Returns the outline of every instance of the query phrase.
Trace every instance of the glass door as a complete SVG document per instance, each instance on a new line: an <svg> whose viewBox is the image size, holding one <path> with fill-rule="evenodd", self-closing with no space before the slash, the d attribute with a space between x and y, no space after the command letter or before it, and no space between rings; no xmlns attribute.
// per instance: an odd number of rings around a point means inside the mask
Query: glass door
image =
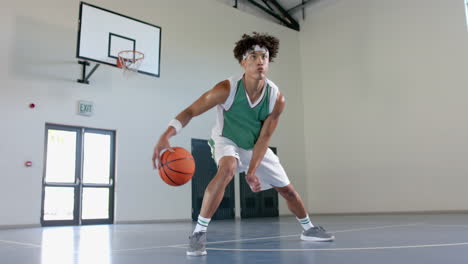
<svg viewBox="0 0 468 264"><path fill-rule="evenodd" d="M42 225L74 225L78 224L79 214L79 200L75 198L79 196L80 189L79 186L79 171L81 164L81 157L79 149L81 145L80 129L71 127L60 127L49 125L46 128L46 146L45 165L43 183L43 196L41 220Z"/></svg>
<svg viewBox="0 0 468 264"><path fill-rule="evenodd" d="M45 160L41 220L42 226L59 225L101 224L113 223L114 203L115 140L115 131L46 124Z"/></svg>
<svg viewBox="0 0 468 264"><path fill-rule="evenodd" d="M84 153L82 189L82 210L81 214L82 224L113 223L114 177L114 151L114 132L94 129L84 129L83 147Z"/></svg>

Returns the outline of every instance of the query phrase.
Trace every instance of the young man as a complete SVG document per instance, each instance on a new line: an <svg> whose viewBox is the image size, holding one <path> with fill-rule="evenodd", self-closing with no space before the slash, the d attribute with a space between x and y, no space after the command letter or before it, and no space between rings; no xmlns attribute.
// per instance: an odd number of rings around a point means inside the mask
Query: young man
<svg viewBox="0 0 468 264"><path fill-rule="evenodd" d="M159 166L160 152L164 149L170 149L169 139L187 125L192 118L201 114L214 107L217 109L217 118L209 143L215 160L218 166L218 172L206 188L201 210L196 228L190 238L190 247L186 253L193 256L206 255L206 232L208 224L218 207L224 195L225 188L233 178L236 172L247 171L246 180L253 192L275 188L285 199L290 210L297 218L304 230L300 238L307 241L332 241L335 237L328 233L321 227L314 227L310 221L302 200L290 182L276 155L268 148L270 139L278 123L285 106L285 98L273 82L266 78L269 68L269 64L277 55L279 43L278 39L267 34L260 34L255 32L251 35L243 35L234 48L234 55L244 69L244 74L221 81L173 119L166 130L161 136L155 148L152 160L155 168Z"/></svg>

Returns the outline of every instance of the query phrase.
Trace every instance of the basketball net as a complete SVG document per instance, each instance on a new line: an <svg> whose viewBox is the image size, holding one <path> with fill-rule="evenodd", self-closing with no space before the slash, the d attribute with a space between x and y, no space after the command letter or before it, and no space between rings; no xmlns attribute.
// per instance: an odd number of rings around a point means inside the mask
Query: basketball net
<svg viewBox="0 0 468 264"><path fill-rule="evenodd" d="M129 76L134 74L137 73L144 59L144 53L138 51L132 50L119 51L116 66L123 69L124 76L128 77Z"/></svg>

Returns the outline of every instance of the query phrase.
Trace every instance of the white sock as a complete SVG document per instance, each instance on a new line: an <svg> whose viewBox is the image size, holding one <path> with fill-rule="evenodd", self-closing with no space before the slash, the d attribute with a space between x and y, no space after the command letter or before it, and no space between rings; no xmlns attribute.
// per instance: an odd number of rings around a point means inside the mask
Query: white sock
<svg viewBox="0 0 468 264"><path fill-rule="evenodd" d="M206 232L208 225L211 220L212 219L205 218L200 215L198 217L198 221L194 231L192 232L194 233L202 231L202 232Z"/></svg>
<svg viewBox="0 0 468 264"><path fill-rule="evenodd" d="M296 218L299 222L304 230L307 230L313 227L314 227L310 220L308 214L305 218L301 219L300 219L296 217Z"/></svg>

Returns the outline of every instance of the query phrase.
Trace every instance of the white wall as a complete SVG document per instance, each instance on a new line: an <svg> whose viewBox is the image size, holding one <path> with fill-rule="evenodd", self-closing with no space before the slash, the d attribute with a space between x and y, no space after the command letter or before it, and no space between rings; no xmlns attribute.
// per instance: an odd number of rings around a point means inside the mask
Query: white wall
<svg viewBox="0 0 468 264"><path fill-rule="evenodd" d="M360 212L418 211L468 210L468 116L468 87L468 37L463 0L329 0L307 7L307 17L300 34L304 104L307 178L309 211L321 213Z"/></svg>
<svg viewBox="0 0 468 264"><path fill-rule="evenodd" d="M17 0L5 4L0 11L0 31L2 35L0 59L0 77L2 81L0 93L1 138L0 149L0 225L39 224L44 155L44 130L45 122L117 130L116 218L116 222L174 219L189 219L191 211L191 197L190 184L177 188L166 186L152 169L150 161L154 144L167 125L168 121L205 91L223 79L242 70L232 55L234 44L244 32L260 31L276 35L281 41L280 53L275 63L271 65L270 77L277 83L287 98L287 107L271 145L278 147L279 155L293 182L305 198L303 128L303 112L299 58L299 33L273 23L254 17L212 0L196 1L170 0L147 1L99 0L91 3L162 27L161 78L140 75L125 79L119 69L102 65L91 78L91 85L83 85L76 82L81 70L75 58L79 1L44 0L40 2L29 0ZM190 149L190 138L209 138L210 128L214 123L214 111L197 118L178 136L171 143ZM89 118L76 115L77 100L89 100L95 103L95 115ZM281 203L280 214L289 214L285 204ZM27 160L33 161L33 167L25 168L22 163ZM27 108L31 101L38 106L33 110Z"/></svg>

